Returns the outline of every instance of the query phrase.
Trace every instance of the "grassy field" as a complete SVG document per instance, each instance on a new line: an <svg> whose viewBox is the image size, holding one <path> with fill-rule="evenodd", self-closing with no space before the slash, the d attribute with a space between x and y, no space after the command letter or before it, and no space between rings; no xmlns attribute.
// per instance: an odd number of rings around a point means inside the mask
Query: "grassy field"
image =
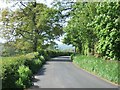
<svg viewBox="0 0 120 90"><path fill-rule="evenodd" d="M116 61L112 61L104 60L100 58L96 58L93 56L88 56L80 55L76 55L75 57L74 55L73 62L79 66L80 67L84 69L97 75L108 80L117 84L120 83L119 77L120 73L118 69L120 69L119 66L120 62Z"/></svg>

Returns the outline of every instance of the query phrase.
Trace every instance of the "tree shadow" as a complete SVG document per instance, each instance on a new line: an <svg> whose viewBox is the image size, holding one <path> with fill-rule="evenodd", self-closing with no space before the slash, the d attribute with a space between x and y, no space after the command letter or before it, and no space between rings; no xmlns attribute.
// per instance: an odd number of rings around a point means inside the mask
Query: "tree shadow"
<svg viewBox="0 0 120 90"><path fill-rule="evenodd" d="M69 56L60 56L58 57L52 58L48 61L44 64L46 65L49 65L49 62L72 62ZM40 80L41 79L37 78L38 77L41 75L45 75L46 70L47 68L43 65L40 70L39 70L37 74L34 75L36 76L38 76L33 78L33 83L36 83L40 81ZM32 86L27 90L39 90L40 88L40 86L32 84L34 85Z"/></svg>
<svg viewBox="0 0 120 90"><path fill-rule="evenodd" d="M46 67L44 65L48 65L50 64L48 62L44 62L46 63L43 65L35 75L36 76L44 75L46 71Z"/></svg>
<svg viewBox="0 0 120 90"><path fill-rule="evenodd" d="M28 89L26 90L39 90L41 88L39 86L35 85L32 86Z"/></svg>
<svg viewBox="0 0 120 90"><path fill-rule="evenodd" d="M58 56L60 57L51 58L50 62L54 61L59 62L72 62L72 59L71 61L70 56Z"/></svg>
<svg viewBox="0 0 120 90"><path fill-rule="evenodd" d="M32 81L35 82L41 81L40 80L34 77Z"/></svg>
<svg viewBox="0 0 120 90"><path fill-rule="evenodd" d="M45 75L46 69L44 66L38 71L38 73L34 75L36 76Z"/></svg>

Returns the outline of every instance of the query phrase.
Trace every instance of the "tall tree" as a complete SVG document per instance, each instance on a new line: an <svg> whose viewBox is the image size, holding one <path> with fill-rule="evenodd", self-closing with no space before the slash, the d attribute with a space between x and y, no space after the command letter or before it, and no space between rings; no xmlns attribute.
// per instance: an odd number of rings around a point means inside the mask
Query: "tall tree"
<svg viewBox="0 0 120 90"><path fill-rule="evenodd" d="M105 2L93 3L81 2L77 2L73 5L72 9L74 10L70 11L70 20L69 20L67 25L64 29L64 30L66 33L64 40L65 43L71 44L78 48L83 54L87 55L91 52L93 52L92 54L96 55L97 56L105 57L105 59L114 60L120 60L120 47L119 49L120 41L120 26L119 28L120 22L120 12L119 14L120 6L120 2Z"/></svg>
<svg viewBox="0 0 120 90"><path fill-rule="evenodd" d="M73 6L74 9L72 10L70 16L71 14L71 18L68 22L68 24L64 29L66 33L67 33L65 37L64 42L66 42L67 38L71 40L67 41L69 43L70 41L72 45L73 43L73 45L78 48L79 52L80 52L87 55L88 54L90 53L88 52L93 52L95 39L97 39L94 37L96 37L93 30L87 26L90 22L91 24L91 22L94 17L96 12L95 13L95 8L93 7L97 4L95 3L90 3L76 2Z"/></svg>
<svg viewBox="0 0 120 90"><path fill-rule="evenodd" d="M92 25L93 28L98 38L99 38L97 44L96 49L97 47L97 52L102 56L103 56L107 59L109 59L120 60L120 11L119 13L120 9L120 2L103 2L105 3L101 3L96 6L97 10L97 13L91 25Z"/></svg>
<svg viewBox="0 0 120 90"><path fill-rule="evenodd" d="M38 46L40 47L44 46L45 43L49 43L51 42L59 36L62 35L63 31L62 32L62 27L61 25L57 23L56 19L54 19L55 16L57 11L56 10L52 8L48 8L46 5L39 3L34 2L30 2L26 4L25 4L22 2L20 2L22 6L22 7L20 6L18 10L11 12L10 10L9 13L3 16L4 19L3 20L5 23L5 19L8 19L8 25L7 23L8 28L5 33L6 34L7 32L14 36L14 40L17 40L17 38L22 39L24 39L24 41L27 41L32 44L33 48L33 51L37 51ZM8 30L9 28L9 32Z"/></svg>

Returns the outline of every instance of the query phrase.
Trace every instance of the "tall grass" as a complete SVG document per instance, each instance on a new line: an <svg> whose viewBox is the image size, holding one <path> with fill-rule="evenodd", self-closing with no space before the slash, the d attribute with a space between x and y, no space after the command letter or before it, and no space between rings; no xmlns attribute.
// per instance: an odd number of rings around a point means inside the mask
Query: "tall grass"
<svg viewBox="0 0 120 90"><path fill-rule="evenodd" d="M120 83L119 80L119 76L120 74L119 69L120 71L119 66L120 62L116 61L112 61L104 60L101 58L96 58L93 56L88 56L80 55L76 55L75 57L74 55L73 62L77 64L82 68L90 72L92 72L100 76L101 77L102 77L108 80L117 84Z"/></svg>

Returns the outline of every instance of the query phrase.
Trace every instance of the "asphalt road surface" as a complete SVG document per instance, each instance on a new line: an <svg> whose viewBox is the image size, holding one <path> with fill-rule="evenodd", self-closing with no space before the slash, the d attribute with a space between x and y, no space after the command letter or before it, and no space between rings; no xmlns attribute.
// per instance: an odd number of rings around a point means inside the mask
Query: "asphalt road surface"
<svg viewBox="0 0 120 90"><path fill-rule="evenodd" d="M35 75L35 79L33 80L34 86L30 88L32 89L33 88L116 88L118 87L101 79L93 75L92 75L85 71L77 67L70 61L70 57L68 56L61 56L59 57L53 58L49 61L47 61L45 65L41 68L37 75Z"/></svg>

